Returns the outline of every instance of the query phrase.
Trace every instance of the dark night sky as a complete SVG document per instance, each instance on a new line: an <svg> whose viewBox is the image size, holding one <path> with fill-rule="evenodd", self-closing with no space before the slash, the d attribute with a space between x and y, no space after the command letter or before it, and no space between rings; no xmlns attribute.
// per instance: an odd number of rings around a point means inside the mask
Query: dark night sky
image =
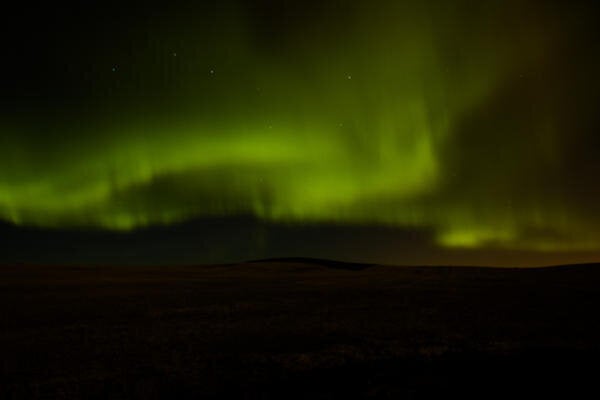
<svg viewBox="0 0 600 400"><path fill-rule="evenodd" d="M0 122L0 262L153 264L223 262L279 256L305 256L403 264L454 264L523 265L600 261L600 132L600 36L596 24L600 15L591 2L513 1L406 1L378 0L328 1L221 0L193 2L85 2L30 4L3 13Z"/></svg>

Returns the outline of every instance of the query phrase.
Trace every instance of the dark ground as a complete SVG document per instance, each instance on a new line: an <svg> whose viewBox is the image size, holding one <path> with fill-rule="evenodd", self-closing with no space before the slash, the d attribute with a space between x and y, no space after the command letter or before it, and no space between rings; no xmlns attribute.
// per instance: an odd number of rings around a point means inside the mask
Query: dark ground
<svg viewBox="0 0 600 400"><path fill-rule="evenodd" d="M126 399L235 397L244 399L415 398L570 398L597 398L600 346L600 265L593 265L539 269L419 268L373 266L366 268L292 260L210 267L42 267L16 266L0 268L0 398Z"/></svg>

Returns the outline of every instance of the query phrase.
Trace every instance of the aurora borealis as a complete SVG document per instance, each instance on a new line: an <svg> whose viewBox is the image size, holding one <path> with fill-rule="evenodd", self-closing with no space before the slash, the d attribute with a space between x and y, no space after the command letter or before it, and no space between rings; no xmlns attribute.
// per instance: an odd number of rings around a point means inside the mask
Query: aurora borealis
<svg viewBox="0 0 600 400"><path fill-rule="evenodd" d="M438 2L434 1L224 1L185 3L74 6L66 13L48 8L37 18L22 16L5 46L5 86L0 123L0 220L24 229L128 232L210 218L251 217L263 222L296 226L378 227L430 233L434 245L443 248L553 252L600 251L599 133L600 61L595 9L590 4L529 1Z"/></svg>

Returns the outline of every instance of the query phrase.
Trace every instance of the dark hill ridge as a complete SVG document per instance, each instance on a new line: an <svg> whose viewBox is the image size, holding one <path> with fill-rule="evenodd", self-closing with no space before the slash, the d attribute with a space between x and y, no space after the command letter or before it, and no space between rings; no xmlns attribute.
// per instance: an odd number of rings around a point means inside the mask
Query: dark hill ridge
<svg viewBox="0 0 600 400"><path fill-rule="evenodd" d="M566 272L570 271L574 272L580 270L585 273L594 274L593 270L597 270L600 274L600 263L589 263L539 266L535 267L512 267L457 265L386 265L374 263L363 263L307 257L278 257L274 258L270 258L246 261L247 264L254 264L265 263L274 264L278 263L285 264L302 264L322 266L328 268L359 271L378 266L381 267L395 268L414 269L429 268L455 270L463 269L472 270L482 269L507 271L514 270L525 271L529 270L562 271ZM230 266L241 265L241 264L232 263L226 265Z"/></svg>
<svg viewBox="0 0 600 400"><path fill-rule="evenodd" d="M361 263L347 262L334 260L314 258L304 257L284 257L280 258L272 258L247 261L247 263L271 263L294 264L305 264L322 266L335 269L352 270L362 270L376 266L378 264Z"/></svg>
<svg viewBox="0 0 600 400"><path fill-rule="evenodd" d="M577 270L586 271L592 273L592 271L596 271L600 272L600 263L583 263L581 264L572 264L552 265L530 268L533 269L540 269L560 271L568 272L569 271L579 271Z"/></svg>

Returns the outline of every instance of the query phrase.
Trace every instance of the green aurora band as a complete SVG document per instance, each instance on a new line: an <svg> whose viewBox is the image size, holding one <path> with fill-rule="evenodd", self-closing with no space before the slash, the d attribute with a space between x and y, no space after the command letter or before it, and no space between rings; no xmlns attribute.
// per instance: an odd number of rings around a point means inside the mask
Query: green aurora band
<svg viewBox="0 0 600 400"><path fill-rule="evenodd" d="M90 112L59 110L56 115L29 116L30 121L5 119L0 140L0 219L19 225L54 228L73 227L126 230L157 224L170 224L204 216L253 215L265 220L287 223L375 224L432 229L440 246L549 250L594 250L600 248L596 211L586 215L587 197L569 193L565 151L579 130L584 130L592 112L573 105L565 112L563 102L578 95L586 83L576 76L594 70L598 60L577 51L577 61L564 62L569 42L583 36L582 15L533 3L487 3L464 17L465 7L394 5L390 2L357 2L351 7L312 8L310 18L294 25L288 20L260 24L260 10L231 5L208 37L201 23L168 21L151 33L150 45L124 40L134 50L119 58L109 47L91 50L97 57L91 79L95 88L109 87L101 99L86 100ZM138 88L152 86L159 95L150 99ZM575 76L569 83L559 80L566 70Z"/></svg>

